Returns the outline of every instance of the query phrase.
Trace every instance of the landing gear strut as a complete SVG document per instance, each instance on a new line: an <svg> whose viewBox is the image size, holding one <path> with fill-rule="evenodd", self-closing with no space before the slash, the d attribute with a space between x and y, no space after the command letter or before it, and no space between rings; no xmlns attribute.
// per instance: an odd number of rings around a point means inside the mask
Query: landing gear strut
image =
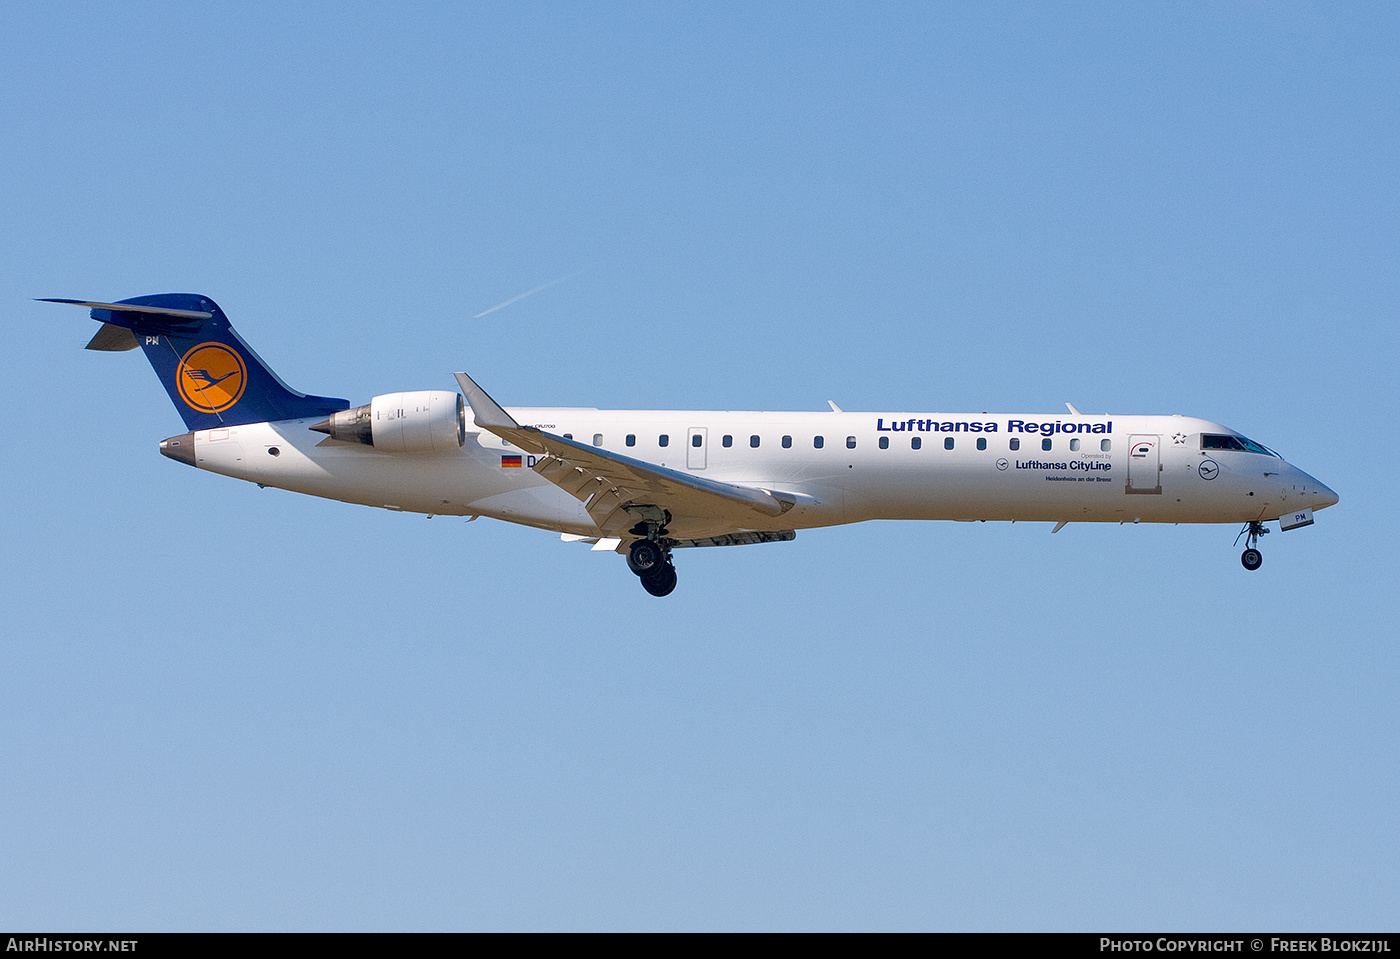
<svg viewBox="0 0 1400 959"><path fill-rule="evenodd" d="M1259 537L1270 532L1261 522L1251 520L1241 531L1236 540L1237 544L1241 535L1246 537L1246 548L1241 555L1241 562L1245 569L1252 571L1259 569L1262 564L1262 553L1255 547Z"/></svg>
<svg viewBox="0 0 1400 959"><path fill-rule="evenodd" d="M628 550L627 561L629 568L640 578L643 588L651 595L661 597L668 595L675 589L677 582L676 571L667 554L667 550L655 539L638 539L632 543Z"/></svg>

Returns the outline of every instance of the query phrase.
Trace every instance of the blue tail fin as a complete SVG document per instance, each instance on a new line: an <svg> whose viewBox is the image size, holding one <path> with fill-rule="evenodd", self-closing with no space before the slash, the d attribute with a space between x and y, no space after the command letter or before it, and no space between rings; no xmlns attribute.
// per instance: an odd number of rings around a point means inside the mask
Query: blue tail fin
<svg viewBox="0 0 1400 959"><path fill-rule="evenodd" d="M158 294L109 303L69 300L45 300L91 307L91 317L104 323L87 348L112 351L141 347L190 430L308 417L324 417L349 407L347 400L301 394L283 383L233 329L221 309L209 298L195 294Z"/></svg>

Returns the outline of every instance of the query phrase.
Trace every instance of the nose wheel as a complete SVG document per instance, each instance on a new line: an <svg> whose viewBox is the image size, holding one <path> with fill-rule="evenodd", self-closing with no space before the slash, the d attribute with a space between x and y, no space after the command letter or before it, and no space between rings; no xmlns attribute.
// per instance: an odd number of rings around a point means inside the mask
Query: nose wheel
<svg viewBox="0 0 1400 959"><path fill-rule="evenodd" d="M638 576L644 589L651 595L661 597L668 595L674 590L677 584L677 573L667 554L667 550L658 542L652 539L640 539L633 542L628 550L627 559L629 569Z"/></svg>
<svg viewBox="0 0 1400 959"><path fill-rule="evenodd" d="M1259 537L1270 532L1261 522L1251 520L1241 531L1236 540L1236 545L1242 535L1246 538L1246 548L1241 555L1241 562L1244 568L1251 571L1259 569L1262 564L1262 553L1256 548Z"/></svg>

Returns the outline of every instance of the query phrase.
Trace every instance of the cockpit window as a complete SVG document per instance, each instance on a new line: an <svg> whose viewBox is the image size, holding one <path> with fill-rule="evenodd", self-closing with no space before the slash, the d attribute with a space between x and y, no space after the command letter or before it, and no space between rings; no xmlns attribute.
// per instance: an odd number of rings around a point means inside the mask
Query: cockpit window
<svg viewBox="0 0 1400 959"><path fill-rule="evenodd" d="M1219 434L1201 434L1201 449L1206 450L1230 450L1245 451L1244 446L1234 436Z"/></svg>
<svg viewBox="0 0 1400 959"><path fill-rule="evenodd" d="M1277 457L1277 454L1262 445L1243 436L1231 434L1210 434L1202 433L1201 438L1201 450L1227 450L1258 453Z"/></svg>

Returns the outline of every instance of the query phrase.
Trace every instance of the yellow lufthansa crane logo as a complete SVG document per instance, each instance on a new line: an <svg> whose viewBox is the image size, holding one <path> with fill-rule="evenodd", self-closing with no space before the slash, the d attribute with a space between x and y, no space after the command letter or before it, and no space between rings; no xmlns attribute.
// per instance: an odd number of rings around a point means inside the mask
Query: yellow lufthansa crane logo
<svg viewBox="0 0 1400 959"><path fill-rule="evenodd" d="M176 379L181 398L192 408L209 413L222 412L237 403L244 391L246 383L246 367L241 357L232 349L220 343L209 342L194 347L183 356L176 371Z"/></svg>

